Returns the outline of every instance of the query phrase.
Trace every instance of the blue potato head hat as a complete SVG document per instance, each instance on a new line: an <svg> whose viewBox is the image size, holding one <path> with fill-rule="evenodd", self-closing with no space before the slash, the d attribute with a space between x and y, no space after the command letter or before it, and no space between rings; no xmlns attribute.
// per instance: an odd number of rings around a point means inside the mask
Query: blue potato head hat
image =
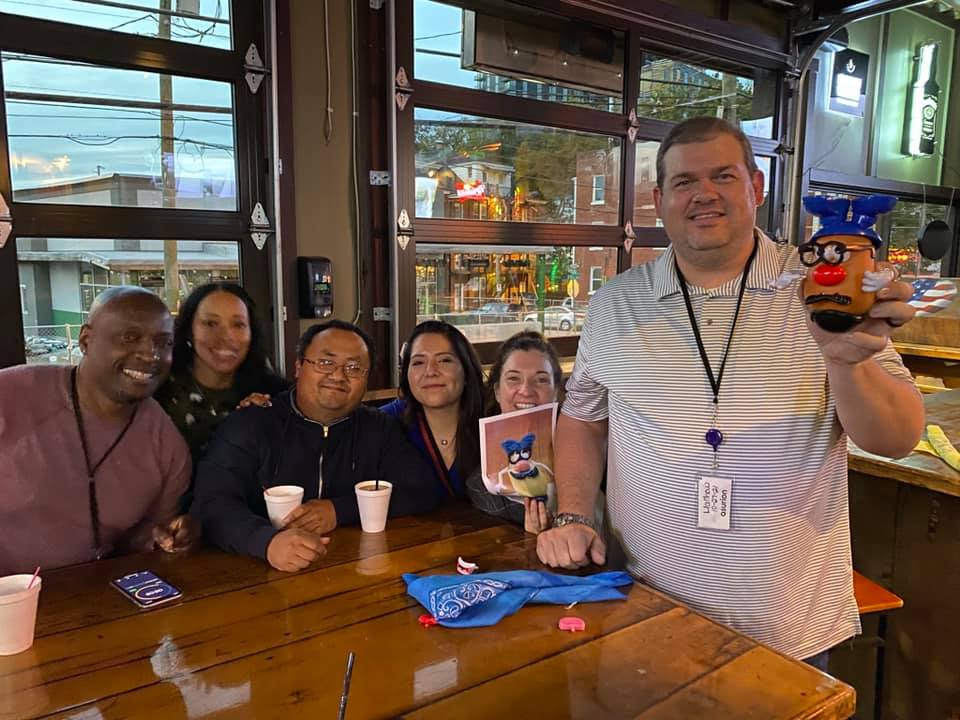
<svg viewBox="0 0 960 720"><path fill-rule="evenodd" d="M893 209L897 201L895 196L876 194L857 198L852 201L846 198L829 198L822 196L807 196L803 198L804 206L808 212L819 217L821 222L821 228L811 237L811 243L822 237L840 235L855 235L868 238L877 249L881 246L882 240L873 228L878 216ZM852 204L852 218L848 219L848 214Z"/></svg>

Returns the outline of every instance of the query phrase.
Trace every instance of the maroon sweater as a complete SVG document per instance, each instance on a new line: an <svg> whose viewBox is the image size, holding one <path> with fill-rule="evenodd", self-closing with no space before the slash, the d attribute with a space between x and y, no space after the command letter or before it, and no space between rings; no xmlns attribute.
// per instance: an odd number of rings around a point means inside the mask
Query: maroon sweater
<svg viewBox="0 0 960 720"><path fill-rule="evenodd" d="M71 398L69 366L20 366L0 371L0 575L32 571L39 564L44 570L94 560L95 556L86 467ZM102 543L117 553L146 550L152 547L152 527L177 515L178 500L189 484L191 469L189 450L173 423L153 399L142 401L134 421L125 436L95 474ZM91 461L96 463L121 431L126 421L108 422L89 412L82 413Z"/></svg>

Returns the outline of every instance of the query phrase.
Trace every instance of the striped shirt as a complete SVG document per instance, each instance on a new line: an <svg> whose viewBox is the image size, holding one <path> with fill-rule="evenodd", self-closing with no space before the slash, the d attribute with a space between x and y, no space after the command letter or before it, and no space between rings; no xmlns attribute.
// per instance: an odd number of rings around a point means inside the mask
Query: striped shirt
<svg viewBox="0 0 960 720"><path fill-rule="evenodd" d="M774 243L757 230L760 246L752 266L722 381L716 426L723 432L718 471L713 471L713 449L703 440L705 431L714 426L713 394L696 346L676 272L672 246L658 260L620 274L600 289L592 299L562 413L582 421L609 421L607 488L610 527L623 543L629 572L712 618L798 659L812 656L861 631L853 593L847 493L846 436L839 423L822 356L805 325L805 311L795 285L775 291L769 285L786 268L798 267L795 247ZM719 370L743 274L714 289L688 287L694 312L714 374ZM698 529L697 481L700 474L732 477L731 530ZM875 357L891 375L909 380L910 376L891 344Z"/></svg>

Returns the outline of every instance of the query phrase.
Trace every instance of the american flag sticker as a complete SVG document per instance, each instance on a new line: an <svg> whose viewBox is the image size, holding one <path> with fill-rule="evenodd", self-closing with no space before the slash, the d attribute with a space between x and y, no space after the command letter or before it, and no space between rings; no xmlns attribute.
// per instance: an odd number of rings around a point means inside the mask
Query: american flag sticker
<svg viewBox="0 0 960 720"><path fill-rule="evenodd" d="M931 315L947 307L956 299L957 291L956 285L952 281L936 278L923 278L912 281L912 286L914 291L908 303L917 309L916 315L919 317Z"/></svg>

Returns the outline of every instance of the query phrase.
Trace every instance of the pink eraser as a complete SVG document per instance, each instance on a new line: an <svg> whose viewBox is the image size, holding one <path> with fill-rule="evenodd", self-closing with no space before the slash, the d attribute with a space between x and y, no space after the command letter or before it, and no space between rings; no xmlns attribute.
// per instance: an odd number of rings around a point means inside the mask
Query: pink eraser
<svg viewBox="0 0 960 720"><path fill-rule="evenodd" d="M559 620L558 626L560 630L574 632L585 630L585 621L581 618L573 616L567 616L569 617L564 617Z"/></svg>

